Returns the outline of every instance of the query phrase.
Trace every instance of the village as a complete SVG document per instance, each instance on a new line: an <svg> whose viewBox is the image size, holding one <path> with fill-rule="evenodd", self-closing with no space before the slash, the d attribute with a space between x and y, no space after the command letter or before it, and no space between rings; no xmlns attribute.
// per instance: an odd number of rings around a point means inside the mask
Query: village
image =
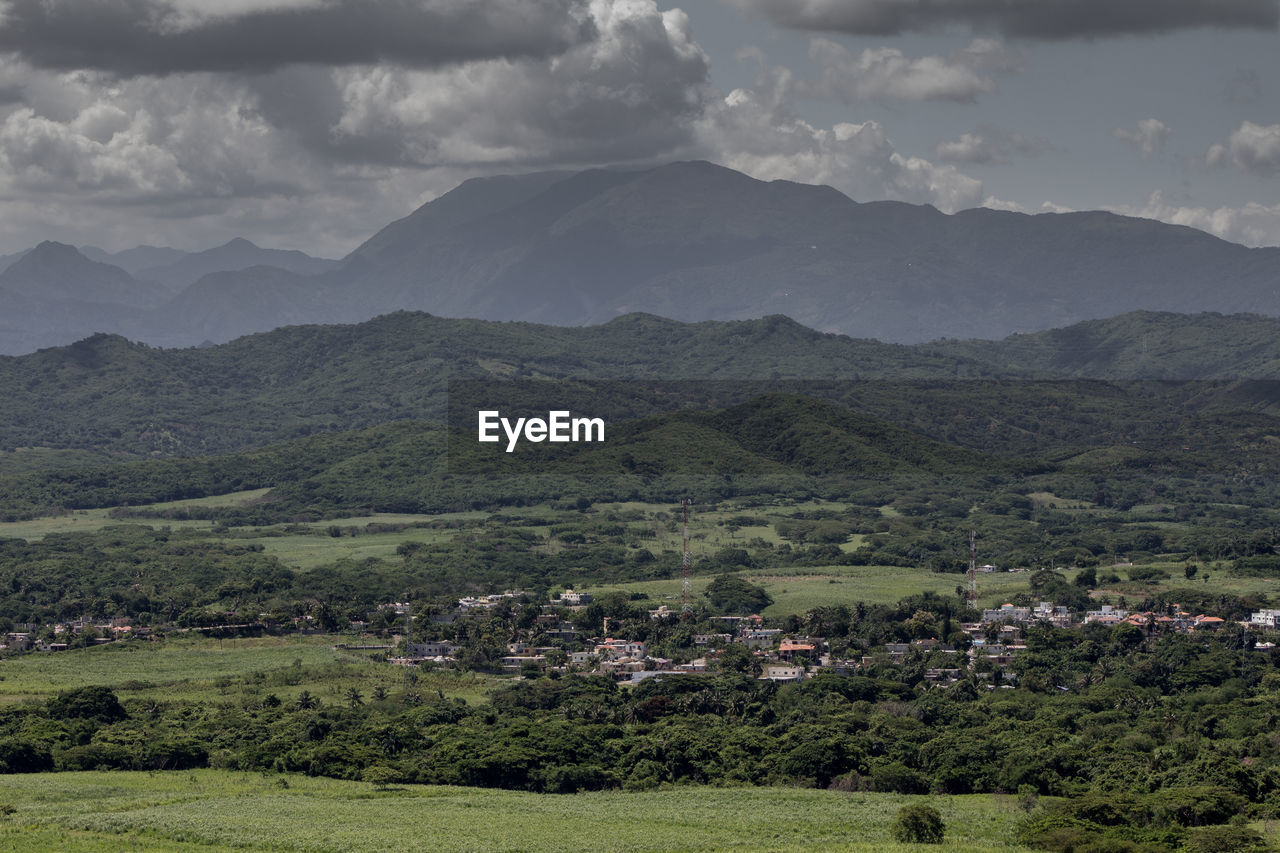
<svg viewBox="0 0 1280 853"><path fill-rule="evenodd" d="M524 590L458 598L448 607L432 606L417 614L408 602L386 602L364 618L350 620L344 630L325 629L314 615L300 614L284 622L262 613L254 622L160 629L132 626L127 619L69 620L49 626L22 624L2 635L0 654L47 653L123 641L155 639L171 632L226 636L260 633L339 634L339 647L385 654L387 662L409 668L462 668L520 677L561 676L572 673L606 675L621 683L636 684L651 678L706 675L729 670L753 674L760 680L782 683L803 681L820 673L890 675L907 663L921 669L923 683L948 685L970 675L991 690L1017 685L1016 657L1027 650L1027 631L1039 626L1073 630L1127 627L1141 635L1218 633L1233 629L1246 634L1249 648L1263 653L1275 648L1275 633L1280 630L1280 609L1261 609L1240 622L1170 606L1166 612L1132 611L1108 603L1078 615L1052 601L982 609L980 620L955 623L954 630L930 630L927 619L910 630L930 635L875 644L852 642L847 635L836 640L795 630L797 619L767 619L758 614L717 615L664 605L636 610L629 617L601 616L597 633L578 627L595 599L591 593L566 589L540 605ZM509 635L503 644L490 635L495 623ZM909 622L922 622L919 612Z"/></svg>
<svg viewBox="0 0 1280 853"><path fill-rule="evenodd" d="M1233 628L1249 633L1251 649L1266 653L1276 645L1263 637L1280 629L1280 610L1266 609L1252 613L1247 621L1230 622L1218 616L1190 613L1175 605L1169 613L1131 612L1109 604L1076 617L1065 607L1045 600L1030 608L1010 604L983 610L979 621L960 622L949 643L932 636L875 645L856 655L849 654L848 639L833 647L824 637L788 630L759 615L694 615L664 604L647 611L649 626L637 632L637 625L603 617L602 636L588 636L571 620L593 602L592 594L567 590L541 607L532 624L505 645L506 654L491 662L496 671L527 677L581 673L609 675L619 682L635 684L651 678L712 673L729 669L754 672L759 679L780 683L801 681L822 672L846 675L872 673L912 660L924 663L923 681L939 684L952 684L971 672L990 689L1016 686L1015 657L1026 650L1025 632L1036 625L1067 629L1130 627L1144 634L1219 632ZM425 641L401 641L388 661L405 667L453 667L464 665L465 643L443 638ZM514 606L524 593L508 593L459 599L454 611L427 616L439 636L449 633L438 629ZM639 635L662 636L662 627L695 624L682 654L656 655ZM382 607L412 621L411 607L393 602Z"/></svg>

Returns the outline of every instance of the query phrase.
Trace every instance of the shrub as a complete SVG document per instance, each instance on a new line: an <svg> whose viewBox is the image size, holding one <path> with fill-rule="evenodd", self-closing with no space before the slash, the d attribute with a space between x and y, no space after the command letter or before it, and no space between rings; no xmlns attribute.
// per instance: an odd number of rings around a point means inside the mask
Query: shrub
<svg viewBox="0 0 1280 853"><path fill-rule="evenodd" d="M898 762L876 767L871 770L871 775L873 782L873 790L881 792L890 792L906 794L920 794L927 793L929 789L929 780L925 775Z"/></svg>
<svg viewBox="0 0 1280 853"><path fill-rule="evenodd" d="M901 843L921 843L940 844L943 840L945 825L937 810L929 806L921 804L911 804L900 809L891 829L894 839Z"/></svg>
<svg viewBox="0 0 1280 853"><path fill-rule="evenodd" d="M1220 825L1199 828L1191 831L1182 849L1188 853L1265 853L1269 848L1260 834L1246 826Z"/></svg>

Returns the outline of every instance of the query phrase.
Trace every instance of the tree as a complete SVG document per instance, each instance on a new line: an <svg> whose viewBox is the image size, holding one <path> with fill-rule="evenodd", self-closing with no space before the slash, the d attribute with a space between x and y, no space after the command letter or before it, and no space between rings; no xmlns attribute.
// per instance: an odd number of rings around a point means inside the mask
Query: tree
<svg viewBox="0 0 1280 853"><path fill-rule="evenodd" d="M94 719L104 722L112 722L125 719L127 714L114 692L104 686L88 686L61 693L47 704L49 716L58 719Z"/></svg>
<svg viewBox="0 0 1280 853"><path fill-rule="evenodd" d="M747 674L757 674L757 664L755 658L745 645L738 643L733 643L726 647L715 659L713 666L720 671L729 672L735 672Z"/></svg>
<svg viewBox="0 0 1280 853"><path fill-rule="evenodd" d="M911 804L900 809L890 831L895 840L901 843L918 843L939 844L943 841L945 825L938 811L930 806L921 804Z"/></svg>
<svg viewBox="0 0 1280 853"><path fill-rule="evenodd" d="M743 578L732 575L722 575L713 579L707 588L705 594L715 609L729 613L757 613L774 602L764 588L752 584Z"/></svg>

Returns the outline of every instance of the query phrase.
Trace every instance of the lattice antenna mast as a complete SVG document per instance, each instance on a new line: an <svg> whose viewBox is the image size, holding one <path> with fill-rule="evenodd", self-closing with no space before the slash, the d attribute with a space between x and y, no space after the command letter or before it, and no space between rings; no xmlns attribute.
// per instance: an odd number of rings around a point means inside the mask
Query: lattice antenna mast
<svg viewBox="0 0 1280 853"><path fill-rule="evenodd" d="M682 500L683 516L682 580L681 590L682 598L682 614L688 614L692 613L690 573L691 569L691 557L689 545L689 530L688 525L691 500L687 497Z"/></svg>
<svg viewBox="0 0 1280 853"><path fill-rule="evenodd" d="M970 555L968 573L968 585L967 600L969 605L976 608L977 598L977 576L976 553L976 531L971 530L969 545L970 549Z"/></svg>

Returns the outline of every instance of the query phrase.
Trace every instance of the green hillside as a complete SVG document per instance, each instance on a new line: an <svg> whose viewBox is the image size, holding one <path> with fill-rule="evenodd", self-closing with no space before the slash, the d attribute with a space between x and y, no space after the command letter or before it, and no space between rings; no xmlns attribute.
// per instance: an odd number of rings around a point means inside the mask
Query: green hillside
<svg viewBox="0 0 1280 853"><path fill-rule="evenodd" d="M1097 427L1061 401L1079 392L1203 405L1271 407L1277 397L1270 385L1235 381L1273 379L1280 360L1278 321L1245 316L1138 314L995 342L947 342L915 346L890 345L819 333L780 316L748 321L684 324L648 315L628 315L600 326L572 328L440 318L403 311L356 325L288 327L210 348L158 350L106 335L20 357L0 357L0 393L7 403L0 424L0 472L80 466L90 459L223 453L323 432L357 429L402 420L444 420L450 380L577 379L662 382L692 380L740 380L762 384L746 391L688 385L650 399L631 389L628 419L684 405L719 408L768 391L792 391L825 397L942 439L996 451L1034 431L1040 441L1066 423L1090 430ZM1216 379L1212 384L1131 386L1077 385L1057 394L1048 383L1024 389L1017 381L1029 378Z"/></svg>

